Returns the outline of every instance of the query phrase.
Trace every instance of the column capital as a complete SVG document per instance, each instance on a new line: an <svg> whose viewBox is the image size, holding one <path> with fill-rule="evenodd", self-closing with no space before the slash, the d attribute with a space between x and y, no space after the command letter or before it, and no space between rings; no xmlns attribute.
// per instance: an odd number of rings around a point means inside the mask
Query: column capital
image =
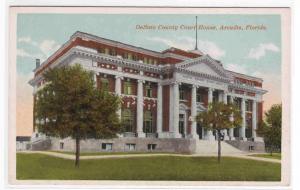
<svg viewBox="0 0 300 190"><path fill-rule="evenodd" d="M137 83L145 83L145 80L140 79L136 80L139 82Z"/></svg>
<svg viewBox="0 0 300 190"><path fill-rule="evenodd" d="M212 91L212 92L216 90L214 88L208 87L208 91Z"/></svg>
<svg viewBox="0 0 300 190"><path fill-rule="evenodd" d="M198 85L192 84L192 88L196 88L196 89L200 86Z"/></svg>
<svg viewBox="0 0 300 190"><path fill-rule="evenodd" d="M122 80L125 78L123 76L115 75L115 79L119 79L118 78Z"/></svg>

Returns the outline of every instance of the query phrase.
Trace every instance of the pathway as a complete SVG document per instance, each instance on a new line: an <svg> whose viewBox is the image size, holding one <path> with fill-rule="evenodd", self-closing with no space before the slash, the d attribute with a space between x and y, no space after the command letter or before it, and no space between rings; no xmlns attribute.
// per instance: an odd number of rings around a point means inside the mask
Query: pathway
<svg viewBox="0 0 300 190"><path fill-rule="evenodd" d="M204 154L206 155L200 154L193 154L189 155L187 154L180 154L156 153L154 154L134 154L114 155L100 155L84 156L80 156L80 160L97 159L117 158L121 158L140 157L146 157L161 156L165 156L194 157L208 157L213 156L214 158L217 154ZM253 160L269 162L276 163L281 163L281 160L267 158L248 156L250 155L245 153L243 154L233 154L235 155L229 154L222 154L222 156L238 158L245 159L249 159ZM67 159L75 160L75 155L72 155L63 153L44 151L22 151L22 153L32 154L33 153L38 153L56 157Z"/></svg>

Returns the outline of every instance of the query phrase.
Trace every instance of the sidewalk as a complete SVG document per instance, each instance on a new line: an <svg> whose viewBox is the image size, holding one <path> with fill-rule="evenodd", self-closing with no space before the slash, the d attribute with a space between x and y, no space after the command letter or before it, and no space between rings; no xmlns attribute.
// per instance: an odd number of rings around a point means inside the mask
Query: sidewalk
<svg viewBox="0 0 300 190"><path fill-rule="evenodd" d="M97 159L117 158L121 158L140 157L144 157L163 156L167 156L186 157L215 157L218 155L208 155L194 154L190 155L186 154L179 154L157 153L155 154L138 154L110 155L102 155L84 156L80 156L81 161L82 160ZM254 160L261 161L276 163L281 163L281 160L266 158L249 156L249 154L240 154L230 155L222 154L222 156L237 158ZM22 153L32 154L37 153L61 158L66 159L75 160L75 155L73 155L62 153L55 152L41 151L22 151Z"/></svg>

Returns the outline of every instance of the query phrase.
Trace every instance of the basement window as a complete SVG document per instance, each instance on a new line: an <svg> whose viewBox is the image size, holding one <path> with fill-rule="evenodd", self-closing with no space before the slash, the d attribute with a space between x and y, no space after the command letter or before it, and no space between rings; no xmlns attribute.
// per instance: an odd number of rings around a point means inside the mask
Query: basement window
<svg viewBox="0 0 300 190"><path fill-rule="evenodd" d="M60 148L61 150L64 149L64 143L62 142L60 142Z"/></svg>
<svg viewBox="0 0 300 190"><path fill-rule="evenodd" d="M148 144L148 150L150 150L151 151L156 149L156 144Z"/></svg>
<svg viewBox="0 0 300 190"><path fill-rule="evenodd" d="M128 151L134 151L136 148L136 144L126 144L125 146L125 150Z"/></svg>
<svg viewBox="0 0 300 190"><path fill-rule="evenodd" d="M104 150L108 151L112 150L112 145L114 144L110 143L102 143L102 150Z"/></svg>

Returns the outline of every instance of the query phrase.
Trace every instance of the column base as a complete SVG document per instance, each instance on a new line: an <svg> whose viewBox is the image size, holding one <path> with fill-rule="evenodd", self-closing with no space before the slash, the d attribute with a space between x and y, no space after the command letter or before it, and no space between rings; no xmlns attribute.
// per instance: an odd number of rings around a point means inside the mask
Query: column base
<svg viewBox="0 0 300 190"><path fill-rule="evenodd" d="M182 135L179 133L174 133L174 138L182 138Z"/></svg>
<svg viewBox="0 0 300 190"><path fill-rule="evenodd" d="M216 136L210 135L206 136L205 136L204 140L211 141L215 141L216 140L215 137Z"/></svg>
<svg viewBox="0 0 300 190"><path fill-rule="evenodd" d="M229 136L224 136L224 140L230 140Z"/></svg>
<svg viewBox="0 0 300 190"><path fill-rule="evenodd" d="M229 135L229 140L236 140L236 138L234 137L230 137Z"/></svg>
<svg viewBox="0 0 300 190"><path fill-rule="evenodd" d="M139 138L145 138L146 136L147 135L143 132L138 132L137 135Z"/></svg>
<svg viewBox="0 0 300 190"><path fill-rule="evenodd" d="M264 142L264 139L261 137L255 137L253 138L255 142Z"/></svg>
<svg viewBox="0 0 300 190"><path fill-rule="evenodd" d="M247 138L245 137L240 137L239 139L242 141L247 141Z"/></svg>
<svg viewBox="0 0 300 190"><path fill-rule="evenodd" d="M190 134L189 137L195 139L199 139L199 135L195 134Z"/></svg>

